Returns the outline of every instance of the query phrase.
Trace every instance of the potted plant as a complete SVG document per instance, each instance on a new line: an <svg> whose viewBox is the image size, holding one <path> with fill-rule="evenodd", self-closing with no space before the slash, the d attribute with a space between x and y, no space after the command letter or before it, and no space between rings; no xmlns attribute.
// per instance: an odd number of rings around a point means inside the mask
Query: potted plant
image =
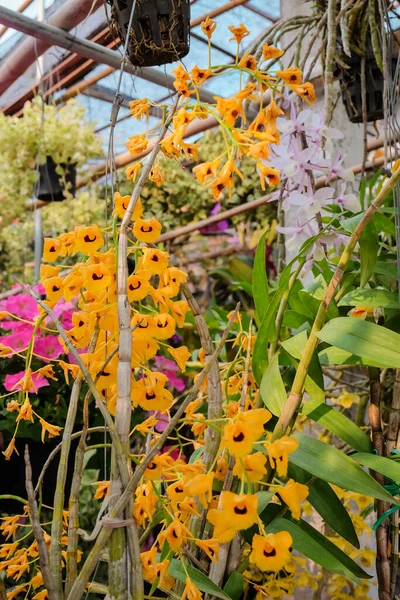
<svg viewBox="0 0 400 600"><path fill-rule="evenodd" d="M64 197L72 197L74 193L74 171L82 166L90 159L101 155L101 141L95 135L91 124L84 120L84 108L78 106L74 101L70 101L60 108L52 105L43 104L39 97L25 104L23 117L19 118L7 116L0 114L0 166L2 174L0 185L0 199L2 206L3 227L20 214L27 199L33 196L46 200L60 200Z"/></svg>
<svg viewBox="0 0 400 600"><path fill-rule="evenodd" d="M128 29L134 0L107 0L112 7L111 13L113 29L124 42L129 34L128 56L131 63L140 67L166 64L171 63L185 56L189 51L190 11L190 5L189 0L141 0L137 1L130 31Z"/></svg>

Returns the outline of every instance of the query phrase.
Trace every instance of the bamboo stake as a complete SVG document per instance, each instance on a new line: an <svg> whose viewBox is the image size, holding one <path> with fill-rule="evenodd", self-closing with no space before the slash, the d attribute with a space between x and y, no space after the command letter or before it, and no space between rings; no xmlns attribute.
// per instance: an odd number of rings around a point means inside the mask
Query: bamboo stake
<svg viewBox="0 0 400 600"><path fill-rule="evenodd" d="M132 375L131 362L132 349L131 316L131 309L127 293L128 265L128 229L130 225L135 207L160 149L160 143L168 130L169 123L179 101L179 96L177 95L168 117L161 129L160 133L131 197L120 227L118 246L117 277L117 295L119 338L119 356L117 376L117 401L115 423L116 429L122 444L127 463L127 470L130 466L129 451L129 438L132 408L131 395L131 379ZM117 600L126 598L128 577L125 535L123 529L116 529L111 536L110 545L109 579L110 593ZM110 509L112 509L117 498L122 494L124 485L121 476L118 472L115 455L116 449L113 449L112 462L111 495ZM135 599L142 600L144 592L139 550L139 554L135 559L136 574L132 582L133 588L132 592ZM134 549L131 543L131 551Z"/></svg>
<svg viewBox="0 0 400 600"><path fill-rule="evenodd" d="M295 413L300 406L302 399L303 389L311 359L319 341L317 334L323 326L329 306L341 281L355 246L365 228L384 201L388 194L392 191L400 177L400 168L398 168L386 182L383 186L370 206L363 216L351 235L342 254L332 279L321 302L319 309L301 359L298 366L293 384L287 400L273 432L272 441L284 435Z"/></svg>
<svg viewBox="0 0 400 600"><path fill-rule="evenodd" d="M59 600L59 596L56 587L54 579L51 572L48 552L40 523L37 504L34 491L32 479L32 471L29 454L28 446L26 445L24 454L26 478L26 487L28 498L29 514L34 535L38 547L39 561L44 583L47 590L49 600Z"/></svg>
<svg viewBox="0 0 400 600"><path fill-rule="evenodd" d="M327 127L329 127L332 119L334 105L333 96L333 88L334 76L333 74L335 61L336 43L336 30L337 26L336 21L336 0L328 0L327 17L327 46L325 68L325 95L324 118L324 122Z"/></svg>
<svg viewBox="0 0 400 600"><path fill-rule="evenodd" d="M373 447L380 456L384 456L384 449L385 445L381 417L382 388L379 369L374 368L370 368L370 404L368 413L372 434ZM391 600L390 591L390 564L388 558L388 532L386 520L380 524L375 533L376 537L377 551L376 564L378 584L379 600ZM389 503L378 500L376 504L378 519L389 507ZM383 475L372 470L373 477L380 485L384 485L385 479Z"/></svg>
<svg viewBox="0 0 400 600"><path fill-rule="evenodd" d="M166 442L170 434L178 424L188 405L195 399L204 380L208 375L214 361L216 361L227 339L237 313L236 310L231 317L223 333L220 341L212 357L200 373L193 387L177 410L164 431L131 477L122 495L108 517L113 518L123 510L130 500L143 476L148 465ZM111 532L109 527L103 526L93 547L81 570L69 595L67 600L80 600L84 592L87 583L99 559L100 555L110 536Z"/></svg>
<svg viewBox="0 0 400 600"><path fill-rule="evenodd" d="M63 433L60 457L57 475L57 481L54 499L54 506L51 533L50 558L50 566L58 594L62 598L63 596L61 560L61 544L63 515L65 495L65 489L68 467L68 461L71 444L71 436L75 423L81 389L83 381L83 377L80 372L76 378L72 388L68 410ZM98 329L96 328L89 346L89 352L92 352L96 344L98 333Z"/></svg>

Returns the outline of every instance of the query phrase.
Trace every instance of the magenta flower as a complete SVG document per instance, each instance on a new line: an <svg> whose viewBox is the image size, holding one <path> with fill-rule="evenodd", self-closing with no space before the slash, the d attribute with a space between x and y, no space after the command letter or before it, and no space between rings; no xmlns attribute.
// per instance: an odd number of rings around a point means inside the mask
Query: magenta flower
<svg viewBox="0 0 400 600"><path fill-rule="evenodd" d="M17 391L21 389L21 385L14 387L17 383L17 382L21 380L24 375L25 371L20 372L6 375L5 379L4 386L7 391ZM32 376L32 380L34 385L29 390L30 393L36 393L36 390L50 385L48 381L41 375L35 372Z"/></svg>
<svg viewBox="0 0 400 600"><path fill-rule="evenodd" d="M25 327L19 331L6 336L1 336L1 343L13 349L14 351L19 352L25 350L28 346L32 336L33 327L25 324Z"/></svg>
<svg viewBox="0 0 400 600"><path fill-rule="evenodd" d="M168 377L169 381L169 385L176 389L179 393L185 389L185 381L181 378L176 375L179 370L178 366L174 361L162 356L155 356L155 363L158 370L163 373Z"/></svg>
<svg viewBox="0 0 400 600"><path fill-rule="evenodd" d="M56 336L48 335L35 340L34 349L34 353L39 355L40 357L44 357L45 359L54 360L58 359L60 355L64 354L64 350L62 346L59 342Z"/></svg>
<svg viewBox="0 0 400 600"><path fill-rule="evenodd" d="M30 295L21 293L14 296L10 296L2 305L2 309L3 309L21 318L26 319L32 321L37 316L38 312L36 301Z"/></svg>

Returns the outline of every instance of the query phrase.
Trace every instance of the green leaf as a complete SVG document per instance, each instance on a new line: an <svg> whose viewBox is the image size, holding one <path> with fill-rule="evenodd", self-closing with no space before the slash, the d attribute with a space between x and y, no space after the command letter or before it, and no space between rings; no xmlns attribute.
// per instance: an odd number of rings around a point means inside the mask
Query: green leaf
<svg viewBox="0 0 400 600"><path fill-rule="evenodd" d="M280 416L283 407L286 401L287 397L286 389L281 376L279 366L279 353L276 353L271 360L264 372L260 386L260 393L265 405L271 412L274 416Z"/></svg>
<svg viewBox="0 0 400 600"><path fill-rule="evenodd" d="M266 532L276 533L282 531L288 531L292 537L293 541L293 548L323 567L328 570L356 582L360 579L368 579L373 577L367 573L344 552L305 521L301 519L295 522L286 518L276 517L266 528Z"/></svg>
<svg viewBox="0 0 400 600"><path fill-rule="evenodd" d="M337 410L333 407L326 404L311 400L305 403L301 409L301 413L319 424L344 441L357 451L362 452L367 452L371 451L372 447L371 441L367 434L363 431L352 421L342 413Z"/></svg>
<svg viewBox="0 0 400 600"><path fill-rule="evenodd" d="M293 437L299 441L299 446L295 452L290 455L289 459L291 463L304 469L320 479L334 484L346 490L352 491L386 501L392 501L391 496L367 472L363 470L357 462L336 448L314 438L301 434L297 434Z"/></svg>
<svg viewBox="0 0 400 600"><path fill-rule="evenodd" d="M388 218L382 212L377 212L373 217L373 222L377 230L381 232L386 233L395 237L396 233L395 224L393 220Z"/></svg>
<svg viewBox="0 0 400 600"><path fill-rule="evenodd" d="M268 233L268 229L262 236L257 246L254 262L253 272L252 289L258 322L261 323L262 320L267 311L270 302L270 298L268 280L266 268L265 253L265 240Z"/></svg>
<svg viewBox="0 0 400 600"><path fill-rule="evenodd" d="M397 267L396 264L393 264L382 260L378 260L375 266L375 273L392 278L392 279L397 280L398 275L397 271Z"/></svg>
<svg viewBox="0 0 400 600"><path fill-rule="evenodd" d="M307 331L304 330L281 343L285 350L295 358L299 360L301 359L308 339ZM317 355L315 353L311 360L308 372L310 378L316 383L319 388L324 389L324 383L322 371Z"/></svg>
<svg viewBox="0 0 400 600"><path fill-rule="evenodd" d="M385 364L383 364L376 360L368 360L355 355L342 349L332 346L322 350L319 354L319 360L322 365L330 365L347 364L356 365L371 366L381 368L385 368Z"/></svg>
<svg viewBox="0 0 400 600"><path fill-rule="evenodd" d="M316 479L309 488L309 495L307 499L314 508L331 528L355 547L360 548L359 541L352 521L346 509L330 485L321 479Z"/></svg>
<svg viewBox="0 0 400 600"><path fill-rule="evenodd" d="M379 241L377 229L371 221L365 228L360 237L359 242L360 252L359 250L361 267L360 278L360 286L364 287L374 272L379 250Z"/></svg>
<svg viewBox="0 0 400 600"><path fill-rule="evenodd" d="M275 495L275 492L271 492L261 491L256 493L256 495L258 498L258 504L257 511L258 509L258 514L261 514Z"/></svg>
<svg viewBox="0 0 400 600"><path fill-rule="evenodd" d="M233 600L241 600L243 597L244 582L244 578L242 574L237 571L233 571L230 576L224 587L224 592Z"/></svg>
<svg viewBox="0 0 400 600"><path fill-rule="evenodd" d="M396 461L389 458L367 453L357 453L352 455L353 459L362 465L379 473L392 480L397 484L400 484L400 464Z"/></svg>
<svg viewBox="0 0 400 600"><path fill-rule="evenodd" d="M187 564L184 569L180 561L172 558L168 571L171 576L184 583L185 583L187 576L185 568L191 580L200 591L207 593L223 600L232 600L232 598L215 584L203 573L191 565Z"/></svg>
<svg viewBox="0 0 400 600"><path fill-rule="evenodd" d="M397 292L393 292L381 289L367 289L356 289L346 294L339 302L339 306L361 306L369 308L374 308L378 307L396 309L400 308L399 296Z"/></svg>
<svg viewBox="0 0 400 600"><path fill-rule="evenodd" d="M321 340L368 360L375 361L378 356L379 363L385 367L400 368L400 335L376 324L354 318L343 317L339 317L328 322L321 331L316 334Z"/></svg>
<svg viewBox="0 0 400 600"><path fill-rule="evenodd" d="M326 482L320 479L316 479L309 473L303 469L292 464L289 464L288 473L289 477L302 484L309 486L309 494L307 499L324 520L331 528L357 548L359 548L359 541L352 521L346 509L330 485Z"/></svg>

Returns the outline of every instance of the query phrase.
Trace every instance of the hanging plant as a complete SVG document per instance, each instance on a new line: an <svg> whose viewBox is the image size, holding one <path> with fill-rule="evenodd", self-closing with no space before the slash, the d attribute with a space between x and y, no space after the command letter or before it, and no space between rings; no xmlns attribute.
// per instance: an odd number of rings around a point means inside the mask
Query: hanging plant
<svg viewBox="0 0 400 600"><path fill-rule="evenodd" d="M39 180L37 193L36 195L39 200L52 202L53 201L63 201L67 194L74 196L76 192L76 168L75 164L61 164L57 166L52 158L48 156L45 164L39 167Z"/></svg>
<svg viewBox="0 0 400 600"><path fill-rule="evenodd" d="M128 33L129 23L134 0L106 0L112 7L111 13L112 27L121 40L125 41L129 34L128 56L131 63L139 67L161 65L171 63L185 56L189 51L190 11L190 5L189 0L137 0L131 28Z"/></svg>

